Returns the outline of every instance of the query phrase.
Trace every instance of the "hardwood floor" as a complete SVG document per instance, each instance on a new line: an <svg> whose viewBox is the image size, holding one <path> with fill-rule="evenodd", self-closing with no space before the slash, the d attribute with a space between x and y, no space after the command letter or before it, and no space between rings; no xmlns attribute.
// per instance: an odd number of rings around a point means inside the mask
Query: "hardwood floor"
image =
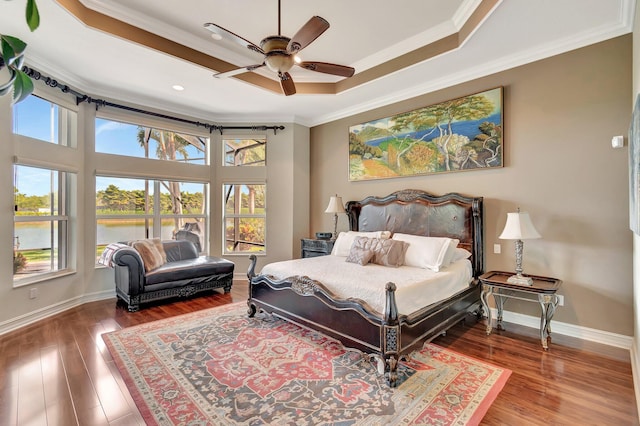
<svg viewBox="0 0 640 426"><path fill-rule="evenodd" d="M144 425L143 421L100 335L106 332L138 324L246 299L247 282L237 281L230 295L217 293L189 300L154 306L132 314L116 304L115 299L89 303L0 337L0 425L91 425ZM578 340L555 336L549 352L543 351L537 338L532 330L506 324L508 330L486 337L483 323L469 322L454 326L446 335L433 340L435 344L513 370L512 375L482 421L486 425L555 424L639 425L628 351L615 350L597 345L588 345Z"/></svg>

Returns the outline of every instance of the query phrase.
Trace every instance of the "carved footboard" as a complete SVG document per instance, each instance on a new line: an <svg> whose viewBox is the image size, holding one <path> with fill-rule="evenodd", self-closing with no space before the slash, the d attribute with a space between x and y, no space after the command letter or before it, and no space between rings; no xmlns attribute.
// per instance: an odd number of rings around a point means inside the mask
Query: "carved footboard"
<svg viewBox="0 0 640 426"><path fill-rule="evenodd" d="M384 361L384 374L388 384L395 386L397 363L400 355L401 333L395 296L396 285L388 283L386 287L386 308L383 316L378 315L362 301L355 299L339 300L319 282L306 277L291 277L285 280L278 280L273 277L255 274L257 257L252 254L248 274L249 284L248 313L251 317L261 310L323 333L339 340L347 346L380 356Z"/></svg>

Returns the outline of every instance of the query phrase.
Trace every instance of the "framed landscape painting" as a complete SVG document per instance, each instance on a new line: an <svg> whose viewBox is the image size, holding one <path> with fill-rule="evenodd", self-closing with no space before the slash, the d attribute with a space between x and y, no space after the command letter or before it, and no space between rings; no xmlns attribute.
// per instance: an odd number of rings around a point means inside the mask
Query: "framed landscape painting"
<svg viewBox="0 0 640 426"><path fill-rule="evenodd" d="M493 89L357 125L349 127L349 180L356 181L492 168L503 166L503 87Z"/></svg>

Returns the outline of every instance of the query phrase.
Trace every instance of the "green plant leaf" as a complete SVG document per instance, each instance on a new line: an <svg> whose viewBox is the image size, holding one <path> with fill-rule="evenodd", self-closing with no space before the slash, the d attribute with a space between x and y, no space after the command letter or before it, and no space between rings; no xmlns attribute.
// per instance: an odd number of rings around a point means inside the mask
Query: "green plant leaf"
<svg viewBox="0 0 640 426"><path fill-rule="evenodd" d="M15 37L6 35L0 35L0 37L2 48L2 55L5 63L10 65L16 58L24 54L27 44L21 40Z"/></svg>
<svg viewBox="0 0 640 426"><path fill-rule="evenodd" d="M26 13L26 20L29 27L32 32L38 28L40 22L40 18L38 9L35 0L27 0Z"/></svg>
<svg viewBox="0 0 640 426"><path fill-rule="evenodd" d="M2 57L5 65L10 66L15 57L15 52L13 48L9 42L5 40L5 36L0 36L0 42Z"/></svg>
<svg viewBox="0 0 640 426"><path fill-rule="evenodd" d="M14 83L14 87L13 98L12 103L18 103L26 98L32 93L34 89L34 85L30 77L25 73L21 71L17 70L17 74Z"/></svg>
<svg viewBox="0 0 640 426"><path fill-rule="evenodd" d="M12 67L18 70L20 70L22 67L24 63L24 55L18 55L20 56L16 56L16 57L13 64L12 63Z"/></svg>

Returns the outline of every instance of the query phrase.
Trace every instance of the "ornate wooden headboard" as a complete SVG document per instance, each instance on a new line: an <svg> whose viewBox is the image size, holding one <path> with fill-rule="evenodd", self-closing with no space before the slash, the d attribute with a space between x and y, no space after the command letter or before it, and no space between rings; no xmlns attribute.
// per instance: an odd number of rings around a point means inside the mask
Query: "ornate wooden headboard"
<svg viewBox="0 0 640 426"><path fill-rule="evenodd" d="M413 235L456 238L460 240L459 246L468 250L472 253L471 261L475 278L484 273L483 205L483 197L468 197L455 193L436 196L421 190L401 190L384 197L370 196L361 201L349 201L346 206L351 231L376 231L385 230Z"/></svg>

